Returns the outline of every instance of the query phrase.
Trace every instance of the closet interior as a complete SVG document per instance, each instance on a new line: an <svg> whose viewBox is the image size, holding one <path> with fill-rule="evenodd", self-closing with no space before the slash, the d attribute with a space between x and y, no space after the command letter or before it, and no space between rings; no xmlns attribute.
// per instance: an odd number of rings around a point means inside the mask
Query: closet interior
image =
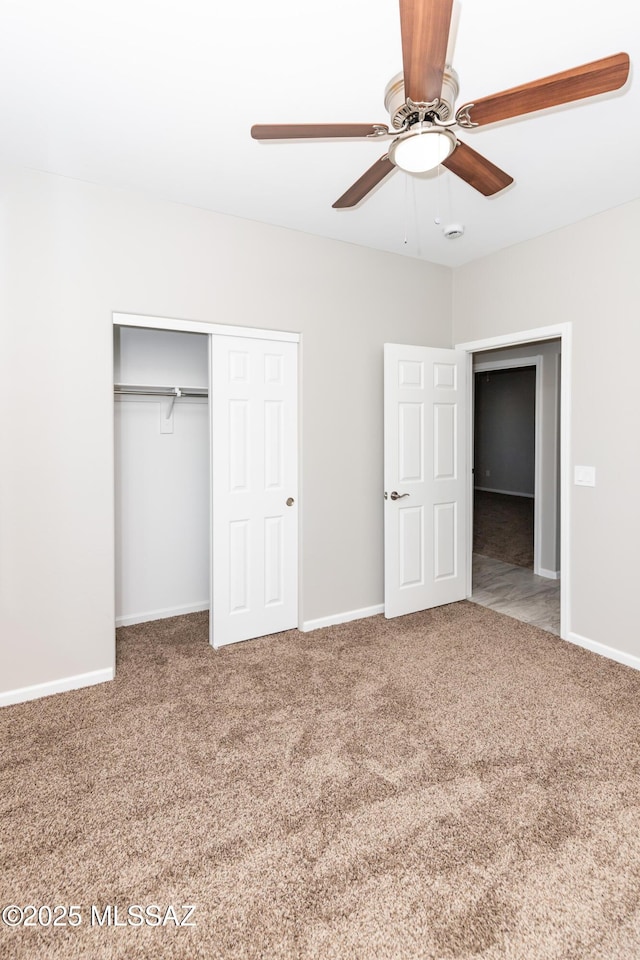
<svg viewBox="0 0 640 960"><path fill-rule="evenodd" d="M208 396L208 335L115 325L114 340L116 625L128 625L210 608L210 502L209 483L210 438Z"/></svg>

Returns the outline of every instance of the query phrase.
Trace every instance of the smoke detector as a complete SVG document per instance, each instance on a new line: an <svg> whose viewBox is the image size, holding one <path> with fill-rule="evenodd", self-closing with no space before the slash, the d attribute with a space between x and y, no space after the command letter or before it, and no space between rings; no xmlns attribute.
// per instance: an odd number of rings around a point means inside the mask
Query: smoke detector
<svg viewBox="0 0 640 960"><path fill-rule="evenodd" d="M444 236L448 239L456 239L464 235L464 225L457 223L451 223L453 224L446 225L443 229Z"/></svg>

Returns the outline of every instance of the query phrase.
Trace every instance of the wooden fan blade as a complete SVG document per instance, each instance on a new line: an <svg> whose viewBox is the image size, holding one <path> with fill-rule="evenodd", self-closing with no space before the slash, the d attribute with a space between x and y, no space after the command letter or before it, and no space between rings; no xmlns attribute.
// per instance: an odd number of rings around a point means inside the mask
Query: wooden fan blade
<svg viewBox="0 0 640 960"><path fill-rule="evenodd" d="M440 97L452 12L453 0L400 0L400 8L405 96L416 102L430 102Z"/></svg>
<svg viewBox="0 0 640 960"><path fill-rule="evenodd" d="M395 169L394 165L385 154L361 176L338 200L333 203L332 207L337 209L353 207L361 200L379 183Z"/></svg>
<svg viewBox="0 0 640 960"><path fill-rule="evenodd" d="M628 53L621 53L559 73L477 100L468 108L468 115L474 124L483 125L615 90L623 86L628 77L630 61ZM457 113L464 112L464 106Z"/></svg>
<svg viewBox="0 0 640 960"><path fill-rule="evenodd" d="M490 196L500 191L513 182L513 178L468 146L458 140L457 146L447 159L443 161L443 165L485 196Z"/></svg>
<svg viewBox="0 0 640 960"><path fill-rule="evenodd" d="M352 138L381 136L380 129L383 133L388 132L388 127L383 124L280 124L264 125L258 124L251 127L251 137L257 140L324 138Z"/></svg>

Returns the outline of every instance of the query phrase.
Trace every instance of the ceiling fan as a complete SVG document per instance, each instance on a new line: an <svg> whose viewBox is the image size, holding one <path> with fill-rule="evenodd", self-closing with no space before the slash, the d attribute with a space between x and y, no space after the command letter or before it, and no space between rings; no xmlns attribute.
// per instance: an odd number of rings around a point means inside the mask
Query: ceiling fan
<svg viewBox="0 0 640 960"><path fill-rule="evenodd" d="M513 178L459 139L452 129L456 126L469 129L615 90L623 86L629 74L629 55L620 53L464 104L453 112L458 90L458 78L452 67L445 62L454 0L400 0L403 71L390 81L385 92L385 107L390 115L391 128L380 123L253 125L250 135L257 140L351 138L381 139L393 137L390 147L332 206L336 208L352 208L397 167L411 173L425 172L441 164L485 196L496 194L513 182Z"/></svg>

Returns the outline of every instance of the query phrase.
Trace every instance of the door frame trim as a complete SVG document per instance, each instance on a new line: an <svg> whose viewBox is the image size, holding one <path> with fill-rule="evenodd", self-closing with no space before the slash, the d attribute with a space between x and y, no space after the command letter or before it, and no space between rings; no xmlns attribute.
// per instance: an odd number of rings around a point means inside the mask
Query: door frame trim
<svg viewBox="0 0 640 960"><path fill-rule="evenodd" d="M278 341L301 342L301 334L296 332L247 327L171 318L113 312L113 325L170 330L181 332L188 332L212 335L221 335Z"/></svg>
<svg viewBox="0 0 640 960"><path fill-rule="evenodd" d="M498 360L472 365L472 374L471 391L475 394L475 374L497 370L521 369L533 367L535 371L534 452L534 562L533 571L535 575L541 575L541 549L542 517L540 507L540 494L542 487L541 430L542 426L542 404L541 373L543 361L542 355L517 358L511 360ZM474 400L472 400L472 415L469 426L473 436L471 447L472 457L475 452L475 433ZM473 493L469 517L469 524L473 529ZM472 485L475 490L475 474L472 472ZM474 463L472 458L472 468Z"/></svg>
<svg viewBox="0 0 640 960"><path fill-rule="evenodd" d="M112 316L112 328L121 326L204 334L210 338L214 335L240 337L278 342L292 342L298 344L297 372L297 400L298 432L297 443L298 501L303 504L303 490L302 467L303 460L302 399L302 348L303 338L300 332L274 330L263 328L256 328L173 318L134 314L113 311ZM303 511L298 511L298 541L297 548L298 586L297 617L299 630L304 630L303 600ZM210 451L209 462L210 503L212 478L211 455ZM211 370L209 364L209 390L211 390ZM115 503L115 475L113 481L113 499ZM115 543L115 513L113 519L114 528L113 537ZM210 564L212 561L212 550L210 545ZM211 341L209 340L208 351L210 356ZM210 544L212 527L210 522ZM210 642L213 635L210 628ZM208 601L210 610L211 596Z"/></svg>
<svg viewBox="0 0 640 960"><path fill-rule="evenodd" d="M454 348L468 353L468 368L470 381L472 376L474 354L511 346L518 346L547 340L561 339L561 375L560 458L560 518L561 618L560 635L562 639L568 639L571 632L571 548L570 533L571 479L570 474L572 445L571 426L572 421L571 400L572 368L572 322L568 322L500 335L485 339L458 343ZM471 522L468 526L467 563L468 595L471 594L472 537ZM469 501L467 507L467 517L471 517L472 502L470 493L473 479L469 465ZM471 407L467 415L471 417Z"/></svg>

